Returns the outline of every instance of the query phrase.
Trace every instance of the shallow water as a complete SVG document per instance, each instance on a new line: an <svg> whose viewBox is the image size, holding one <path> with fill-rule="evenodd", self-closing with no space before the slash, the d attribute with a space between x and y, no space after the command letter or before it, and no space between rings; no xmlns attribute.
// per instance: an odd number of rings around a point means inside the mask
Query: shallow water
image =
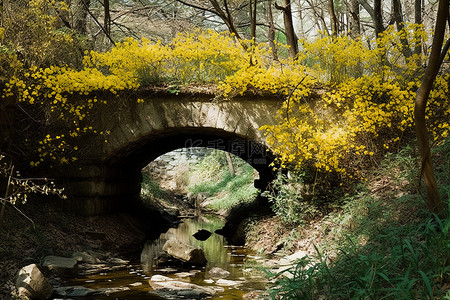
<svg viewBox="0 0 450 300"><path fill-rule="evenodd" d="M228 245L223 237L214 233L215 230L223 227L223 221L216 217L200 217L196 219L186 219L176 228L171 228L156 240L147 242L142 251L139 263L133 264L131 269L98 274L76 279L71 284L94 289L107 288L121 288L126 290L105 295L94 296L90 299L168 299L156 296L148 282L151 276L158 274L203 286L216 286L215 280L209 276L208 271L214 267L219 267L230 272L226 280L240 281L241 285L234 287L224 287L224 292L218 293L210 299L241 299L244 294L251 291L264 289L265 280L261 273L250 271L246 266L251 260L248 256L248 250L242 247ZM205 267L186 268L169 266L157 266L157 260L161 256L164 243L171 238L175 238L183 242L202 247L208 261ZM205 229L213 233L206 241L200 241L191 236L201 229ZM179 277L189 272L191 276Z"/></svg>

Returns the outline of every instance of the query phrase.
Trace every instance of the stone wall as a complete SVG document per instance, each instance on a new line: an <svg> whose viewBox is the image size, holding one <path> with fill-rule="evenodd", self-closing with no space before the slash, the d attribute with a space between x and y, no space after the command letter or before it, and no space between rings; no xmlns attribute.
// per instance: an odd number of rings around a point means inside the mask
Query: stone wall
<svg viewBox="0 0 450 300"><path fill-rule="evenodd" d="M103 128L108 132L107 141L94 135L84 137L82 146L79 151L85 154L72 167L59 170L64 176L65 187L70 199L70 206L84 215L92 215L124 210L138 203L142 176L141 171L146 165L169 152L185 147L207 147L227 151L242 158L259 172L260 178L255 181L255 186L263 191L274 176L272 168L273 155L267 151L264 132L258 129L264 125L276 124L275 116L283 100L277 97L268 97L237 98L230 101L219 101L210 95L189 95L181 96L169 94L160 94L149 91L146 95L124 95L127 105L116 105L110 109L106 109L96 116L98 124L94 124L96 128ZM164 168L170 176L181 174L173 169L183 165L185 155L180 153L171 158L160 158L166 161ZM145 101L138 103L134 97L140 97Z"/></svg>
<svg viewBox="0 0 450 300"><path fill-rule="evenodd" d="M198 163L213 150L206 148L193 147L191 148L182 148L167 153L160 156L143 168L143 173L147 173L154 180L162 184L166 188L173 190L181 188L177 180L177 176L182 175L183 172L189 172L189 166Z"/></svg>

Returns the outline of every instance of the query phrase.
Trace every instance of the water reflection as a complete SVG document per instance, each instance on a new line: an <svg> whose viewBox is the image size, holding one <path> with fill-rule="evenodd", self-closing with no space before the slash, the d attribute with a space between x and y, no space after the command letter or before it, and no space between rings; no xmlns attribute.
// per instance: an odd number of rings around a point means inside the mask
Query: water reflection
<svg viewBox="0 0 450 300"><path fill-rule="evenodd" d="M141 265L135 265L127 270L115 271L83 277L73 280L73 284L95 289L123 289L123 291L105 295L96 295L90 299L102 300L107 299L125 299L129 300L146 299L165 299L155 295L149 284L150 277L159 274L203 286L216 286L217 278L213 281L208 272L212 267L219 267L230 272L227 280L239 281L239 285L233 286L225 286L223 291L208 299L241 299L246 292L257 290L264 290L266 280L255 274L244 273L243 269L247 251L242 247L227 245L223 237L214 233L215 230L223 227L223 221L216 217L210 217L200 217L196 219L186 219L176 228L171 228L158 239L146 243L141 254ZM163 271L155 265L156 260L163 254L162 248L165 242L172 238L176 238L182 242L203 248L208 262L206 267L196 270L177 267L168 272L167 268ZM213 233L206 241L200 241L191 236L201 229L205 229ZM180 275L184 274L191 274L186 277Z"/></svg>
<svg viewBox="0 0 450 300"><path fill-rule="evenodd" d="M183 243L201 247L204 251L208 262L206 266L206 273L211 268L216 266L224 269L230 271L232 277L242 277L242 272L232 266L243 262L245 255L240 247L228 247L225 242L223 236L214 233L214 231L223 227L224 223L217 217L213 216L203 217L205 216L194 219L186 219L176 228L170 228L167 232L162 234L157 240L152 241L148 241L145 245L141 254L141 262L145 271L152 274L156 269L156 262L163 253L162 247L168 239L177 239ZM202 228L213 233L207 240L203 241L198 240L192 235Z"/></svg>

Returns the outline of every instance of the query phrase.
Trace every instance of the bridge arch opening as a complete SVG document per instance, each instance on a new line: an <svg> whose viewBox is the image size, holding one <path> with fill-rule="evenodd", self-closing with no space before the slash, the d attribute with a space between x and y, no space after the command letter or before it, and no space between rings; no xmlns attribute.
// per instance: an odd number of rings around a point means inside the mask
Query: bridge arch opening
<svg viewBox="0 0 450 300"><path fill-rule="evenodd" d="M132 199L136 204L140 201L139 197L140 193L142 178L142 169L157 158L162 155L178 149L210 148L225 151L239 157L255 169L258 173L258 177L254 182L254 186L263 192L274 178L272 163L274 158L266 146L260 142L254 141L232 132L228 132L222 129L212 128L171 128L145 136L129 144L110 155L106 161L108 168L114 170L108 177L107 181L118 186L122 186L123 189L117 193L117 204L123 207L124 205L129 207L129 201L124 199Z"/></svg>
<svg viewBox="0 0 450 300"><path fill-rule="evenodd" d="M149 204L156 204L167 207L171 210L182 215L199 213L203 211L211 212L211 209L223 215L227 214L233 206L254 201L260 191L254 187L255 180L259 181L259 173L244 160L228 152L214 148L198 147L182 148L163 154L142 169L143 180L141 191L142 201Z"/></svg>

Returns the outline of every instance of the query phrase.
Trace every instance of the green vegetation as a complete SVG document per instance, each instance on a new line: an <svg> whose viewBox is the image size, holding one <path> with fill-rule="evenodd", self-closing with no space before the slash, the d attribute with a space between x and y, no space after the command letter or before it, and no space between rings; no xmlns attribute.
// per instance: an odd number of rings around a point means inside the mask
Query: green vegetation
<svg viewBox="0 0 450 300"><path fill-rule="evenodd" d="M321 243L316 245L316 256L304 258L298 261L296 266L287 271L290 274L269 274L277 279L276 284L269 292L273 299L434 299L438 297L449 299L450 293L446 291L450 272L448 261L450 257L450 238L449 234L450 218L440 217L425 210L424 202L419 193L414 192L415 174L417 163L409 146L396 154L392 154L386 157L381 165L366 184L358 186L354 193L345 195L341 200L343 203L340 210L326 215L321 222L322 229L326 234ZM444 202L449 201L450 173L450 140L448 139L434 152L438 167L437 175Z"/></svg>
<svg viewBox="0 0 450 300"><path fill-rule="evenodd" d="M190 182L188 188L189 191L195 194L202 194L211 201L208 207L214 210L228 209L237 204L243 202L251 202L256 196L258 191L254 186L254 169L241 159L235 156L231 156L232 158L235 174L233 177L231 173L226 161L224 151L212 150L210 154L205 157L199 164L192 166L193 171L190 175Z"/></svg>
<svg viewBox="0 0 450 300"><path fill-rule="evenodd" d="M164 198L166 195L165 191L163 191L159 184L152 179L147 173L143 173L143 179L141 185L141 195L140 195L142 199L147 199L156 197L157 198Z"/></svg>
<svg viewBox="0 0 450 300"><path fill-rule="evenodd" d="M319 189L315 189L315 183L308 183L309 180L304 172L300 173L295 171L291 171L288 176L279 171L277 178L272 182L271 191L267 191L263 193L273 204L272 209L279 216L284 224L292 226L304 224L313 218L320 214L325 213L329 210L329 207L334 205L334 202L326 197L327 190ZM337 198L337 194L332 198Z"/></svg>
<svg viewBox="0 0 450 300"><path fill-rule="evenodd" d="M233 206L243 202L250 202L254 200L257 195L258 191L254 186L254 176L255 170L248 164L237 156L230 154L230 158L232 163L232 171L226 159L225 151L206 149L200 150L207 154L200 161L194 160L187 163L183 163L175 168L176 173L172 179L175 183L176 187L174 191L169 191L160 186L160 181L153 179L148 173L143 172L143 180L141 186L141 198L146 202L152 203L157 202L170 202L170 198L173 198L173 193L178 194L192 193L197 200L199 197L206 203L205 207L216 211L223 210L228 210Z"/></svg>
<svg viewBox="0 0 450 300"><path fill-rule="evenodd" d="M305 13L297 22L302 27L298 53L291 53L294 36L291 3L270 12L275 1L254 2L255 8L250 16L241 1L204 1L188 1L188 6L180 6L182 1L69 1L22 0L0 2L0 187L2 240L20 248L2 245L0 253L5 258L39 257L51 252L50 238L54 233L29 235L32 242L16 241L16 230L25 226L10 226L22 213L17 209L32 194L62 194L50 181L28 179L28 174L63 174L67 164L83 166L83 159L89 160L90 147L108 143L109 129L96 124L104 111L132 113L147 104L135 93L147 85L160 85L176 96L185 84L211 84L220 100L246 94L267 94L285 99L278 115L279 123L261 127L282 171L273 185L275 193L266 193L284 226L292 230L284 241L293 247L300 236L296 230L317 221L324 237L316 244L317 256L301 259L287 274L273 275L277 281L269 293L275 299L302 299L335 298L375 299L450 298L449 258L450 252L448 204L450 196L450 135L449 69L440 65L449 59L448 48L442 48L448 17L448 0L439 0L421 7L421 0L416 0L414 9L402 9L402 1L391 1L392 18L385 16L387 1L352 1L371 15L358 30L360 7L353 12L340 9L327 15L328 8L313 1L305 5L304 12L313 10L320 20ZM190 192L206 198L213 210L229 209L236 204L252 200L258 192L253 188L254 170L239 158L232 158L230 163L220 151L212 151L207 157L177 178ZM165 191L144 175L142 198L165 198ZM36 204L30 212L34 218L45 216L46 209ZM263 10L269 19L285 20L284 28L270 20L261 27ZM231 34L212 31L220 18ZM151 29L134 30L142 19L150 20ZM66 214L56 227L75 223ZM436 147L431 152L435 161L435 183L428 142ZM80 222L80 228L71 232L74 236L90 227L84 222ZM329 0L330 9L347 7L338 1ZM266 44L265 29L275 28ZM328 20L338 24L338 30L327 27ZM86 143L85 136L96 136L95 143ZM60 238L62 248L69 244L66 238ZM420 186L425 177L426 190ZM249 34L239 36L241 29Z"/></svg>

